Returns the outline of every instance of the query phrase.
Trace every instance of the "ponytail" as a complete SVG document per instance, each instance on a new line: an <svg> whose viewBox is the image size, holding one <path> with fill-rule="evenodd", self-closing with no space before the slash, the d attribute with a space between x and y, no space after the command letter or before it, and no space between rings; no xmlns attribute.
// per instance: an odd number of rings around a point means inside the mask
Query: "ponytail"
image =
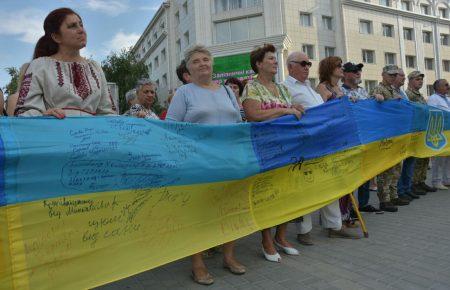
<svg viewBox="0 0 450 290"><path fill-rule="evenodd" d="M33 55L33 59L40 58L38 57L50 56L56 54L58 51L58 45L53 39L51 36L46 34L39 39L35 47Z"/></svg>

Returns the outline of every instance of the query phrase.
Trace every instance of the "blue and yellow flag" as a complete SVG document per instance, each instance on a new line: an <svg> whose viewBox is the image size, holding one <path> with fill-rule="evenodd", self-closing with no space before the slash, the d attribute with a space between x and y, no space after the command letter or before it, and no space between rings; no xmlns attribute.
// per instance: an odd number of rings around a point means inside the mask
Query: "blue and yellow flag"
<svg viewBox="0 0 450 290"><path fill-rule="evenodd" d="M219 126L166 122L123 117L70 118L61 121L51 118L2 118L0 126L0 289L81 289L97 286L153 268L211 247L293 219L311 212L352 191L367 180L410 156L423 157L449 154L450 114L441 110L404 101L362 101L354 104L343 98L309 110L299 122L291 116L267 122Z"/></svg>

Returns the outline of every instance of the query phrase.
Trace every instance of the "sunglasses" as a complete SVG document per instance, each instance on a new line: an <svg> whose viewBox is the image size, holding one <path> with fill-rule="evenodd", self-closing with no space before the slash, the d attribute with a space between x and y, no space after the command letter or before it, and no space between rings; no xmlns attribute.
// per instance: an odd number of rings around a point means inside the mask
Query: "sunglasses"
<svg viewBox="0 0 450 290"><path fill-rule="evenodd" d="M296 61L292 61L290 62L296 63L302 66L303 67L307 66L310 67L312 66L312 63L307 61L300 61L302 62Z"/></svg>
<svg viewBox="0 0 450 290"><path fill-rule="evenodd" d="M398 73L393 73L395 74L387 74L390 76L394 77L398 76Z"/></svg>

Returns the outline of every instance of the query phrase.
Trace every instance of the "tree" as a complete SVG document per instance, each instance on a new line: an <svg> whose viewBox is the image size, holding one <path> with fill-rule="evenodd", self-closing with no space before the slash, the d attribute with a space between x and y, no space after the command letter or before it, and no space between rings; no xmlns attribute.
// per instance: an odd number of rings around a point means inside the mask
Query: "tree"
<svg viewBox="0 0 450 290"><path fill-rule="evenodd" d="M119 108L121 113L125 112L128 108L128 107L125 97L126 92L133 88L138 80L142 78L149 78L147 66L142 61L137 61L130 49L123 49L119 52L112 52L102 63L102 68L108 81L116 83L119 89ZM161 110L161 108L156 101L153 109L158 115Z"/></svg>
<svg viewBox="0 0 450 290"><path fill-rule="evenodd" d="M14 67L9 67L5 69L10 76L11 76L11 80L10 81L5 87L5 92L8 96L16 92L18 88L19 71L20 70Z"/></svg>

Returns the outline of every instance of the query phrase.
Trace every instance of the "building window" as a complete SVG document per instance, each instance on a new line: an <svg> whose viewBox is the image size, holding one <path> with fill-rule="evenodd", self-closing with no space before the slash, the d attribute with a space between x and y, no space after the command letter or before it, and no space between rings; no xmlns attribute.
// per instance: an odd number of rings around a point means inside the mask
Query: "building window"
<svg viewBox="0 0 450 290"><path fill-rule="evenodd" d="M442 61L443 65L443 70L446 72L450 72L450 60L444 60Z"/></svg>
<svg viewBox="0 0 450 290"><path fill-rule="evenodd" d="M432 58L425 58L425 69L428 70L433 70L434 68L434 59Z"/></svg>
<svg viewBox="0 0 450 290"><path fill-rule="evenodd" d="M188 3L186 0L182 6L183 10L183 11L185 15L188 15Z"/></svg>
<svg viewBox="0 0 450 290"><path fill-rule="evenodd" d="M317 86L317 79L313 78L311 78L309 79L310 83L310 85L313 89L314 88Z"/></svg>
<svg viewBox="0 0 450 290"><path fill-rule="evenodd" d="M322 16L322 21L323 27L327 30L333 30L332 19L332 17L326 16Z"/></svg>
<svg viewBox="0 0 450 290"><path fill-rule="evenodd" d="M259 16L255 17L250 17L215 23L215 43L223 43L236 42L244 40L263 38L265 36L264 25L264 21L263 16Z"/></svg>
<svg viewBox="0 0 450 290"><path fill-rule="evenodd" d="M449 35L447 34L442 34L440 35L441 41L441 45L448 46L449 46Z"/></svg>
<svg viewBox="0 0 450 290"><path fill-rule="evenodd" d="M427 87L427 92L428 96L430 96L434 94L434 89L433 85L429 85L425 86Z"/></svg>
<svg viewBox="0 0 450 290"><path fill-rule="evenodd" d="M300 12L300 25L304 27L311 27L312 25L312 17L311 13L308 13Z"/></svg>
<svg viewBox="0 0 450 290"><path fill-rule="evenodd" d="M156 70L159 66L159 59L157 55L154 59L155 67Z"/></svg>
<svg viewBox="0 0 450 290"><path fill-rule="evenodd" d="M361 34L372 34L372 21L364 20L360 20L359 25L359 30Z"/></svg>
<svg viewBox="0 0 450 290"><path fill-rule="evenodd" d="M161 60L163 64L166 60L166 49L163 49L161 52Z"/></svg>
<svg viewBox="0 0 450 290"><path fill-rule="evenodd" d="M442 18L448 18L448 9L444 8L440 8L438 9L439 11L439 16Z"/></svg>
<svg viewBox="0 0 450 290"><path fill-rule="evenodd" d="M148 37L147 39L147 43L150 48L151 46L151 37Z"/></svg>
<svg viewBox="0 0 450 290"><path fill-rule="evenodd" d="M371 92L376 86L377 85L377 81L373 80L365 80L364 85L367 92Z"/></svg>
<svg viewBox="0 0 450 290"><path fill-rule="evenodd" d="M180 17L179 12L178 10L175 14L175 24L178 26L180 23Z"/></svg>
<svg viewBox="0 0 450 290"><path fill-rule="evenodd" d="M325 47L325 57L335 56L335 47Z"/></svg>
<svg viewBox="0 0 450 290"><path fill-rule="evenodd" d="M375 51L371 50L364 50L363 48L362 53L362 58L364 63L368 63L371 64L375 63Z"/></svg>
<svg viewBox="0 0 450 290"><path fill-rule="evenodd" d="M379 3L380 5L390 7L392 6L392 4L391 0L380 0Z"/></svg>
<svg viewBox="0 0 450 290"><path fill-rule="evenodd" d="M412 9L411 2L409 1L401 1L401 4L402 10L408 11L412 11Z"/></svg>
<svg viewBox="0 0 450 290"><path fill-rule="evenodd" d="M167 87L167 74L164 74L162 77L162 85L163 87Z"/></svg>
<svg viewBox="0 0 450 290"><path fill-rule="evenodd" d="M262 0L215 0L215 9L216 13L232 10L244 8L249 8L262 6Z"/></svg>
<svg viewBox="0 0 450 290"><path fill-rule="evenodd" d="M156 83L157 88L159 88L160 84L159 79L157 79L155 83Z"/></svg>
<svg viewBox="0 0 450 290"><path fill-rule="evenodd" d="M396 54L394 53L385 53L385 64L388 65L395 65L396 63Z"/></svg>
<svg viewBox="0 0 450 290"><path fill-rule="evenodd" d="M158 37L157 32L154 32L153 35L153 39L156 41Z"/></svg>
<svg viewBox="0 0 450 290"><path fill-rule="evenodd" d="M148 69L149 75L151 75L153 71L152 65L151 61L148 65Z"/></svg>
<svg viewBox="0 0 450 290"><path fill-rule="evenodd" d="M165 22L161 22L160 24L160 28L163 29L165 28Z"/></svg>
<svg viewBox="0 0 450 290"><path fill-rule="evenodd" d="M189 30L188 32L187 30L184 34L184 42L186 47L189 46L190 42Z"/></svg>
<svg viewBox="0 0 450 290"><path fill-rule="evenodd" d="M423 42L426 43L432 43L432 33L429 31L423 31Z"/></svg>
<svg viewBox="0 0 450 290"><path fill-rule="evenodd" d="M314 46L314 45L307 44L303 44L302 47L302 52L306 54L307 55L309 59L315 59Z"/></svg>
<svg viewBox="0 0 450 290"><path fill-rule="evenodd" d="M422 14L426 15L430 15L430 6L426 4L420 4L420 9Z"/></svg>
<svg viewBox="0 0 450 290"><path fill-rule="evenodd" d="M388 37L394 37L394 26L389 24L382 24L383 34L383 36Z"/></svg>
<svg viewBox="0 0 450 290"><path fill-rule="evenodd" d="M410 40L413 41L414 39L414 30L411 28L403 28L404 35L404 39L406 40Z"/></svg>
<svg viewBox="0 0 450 290"><path fill-rule="evenodd" d="M145 46L142 46L142 52L145 56L146 47L145 49Z"/></svg>
<svg viewBox="0 0 450 290"><path fill-rule="evenodd" d="M416 68L416 61L415 56L408 55L407 54L405 58L406 62L406 67L409 68Z"/></svg>

